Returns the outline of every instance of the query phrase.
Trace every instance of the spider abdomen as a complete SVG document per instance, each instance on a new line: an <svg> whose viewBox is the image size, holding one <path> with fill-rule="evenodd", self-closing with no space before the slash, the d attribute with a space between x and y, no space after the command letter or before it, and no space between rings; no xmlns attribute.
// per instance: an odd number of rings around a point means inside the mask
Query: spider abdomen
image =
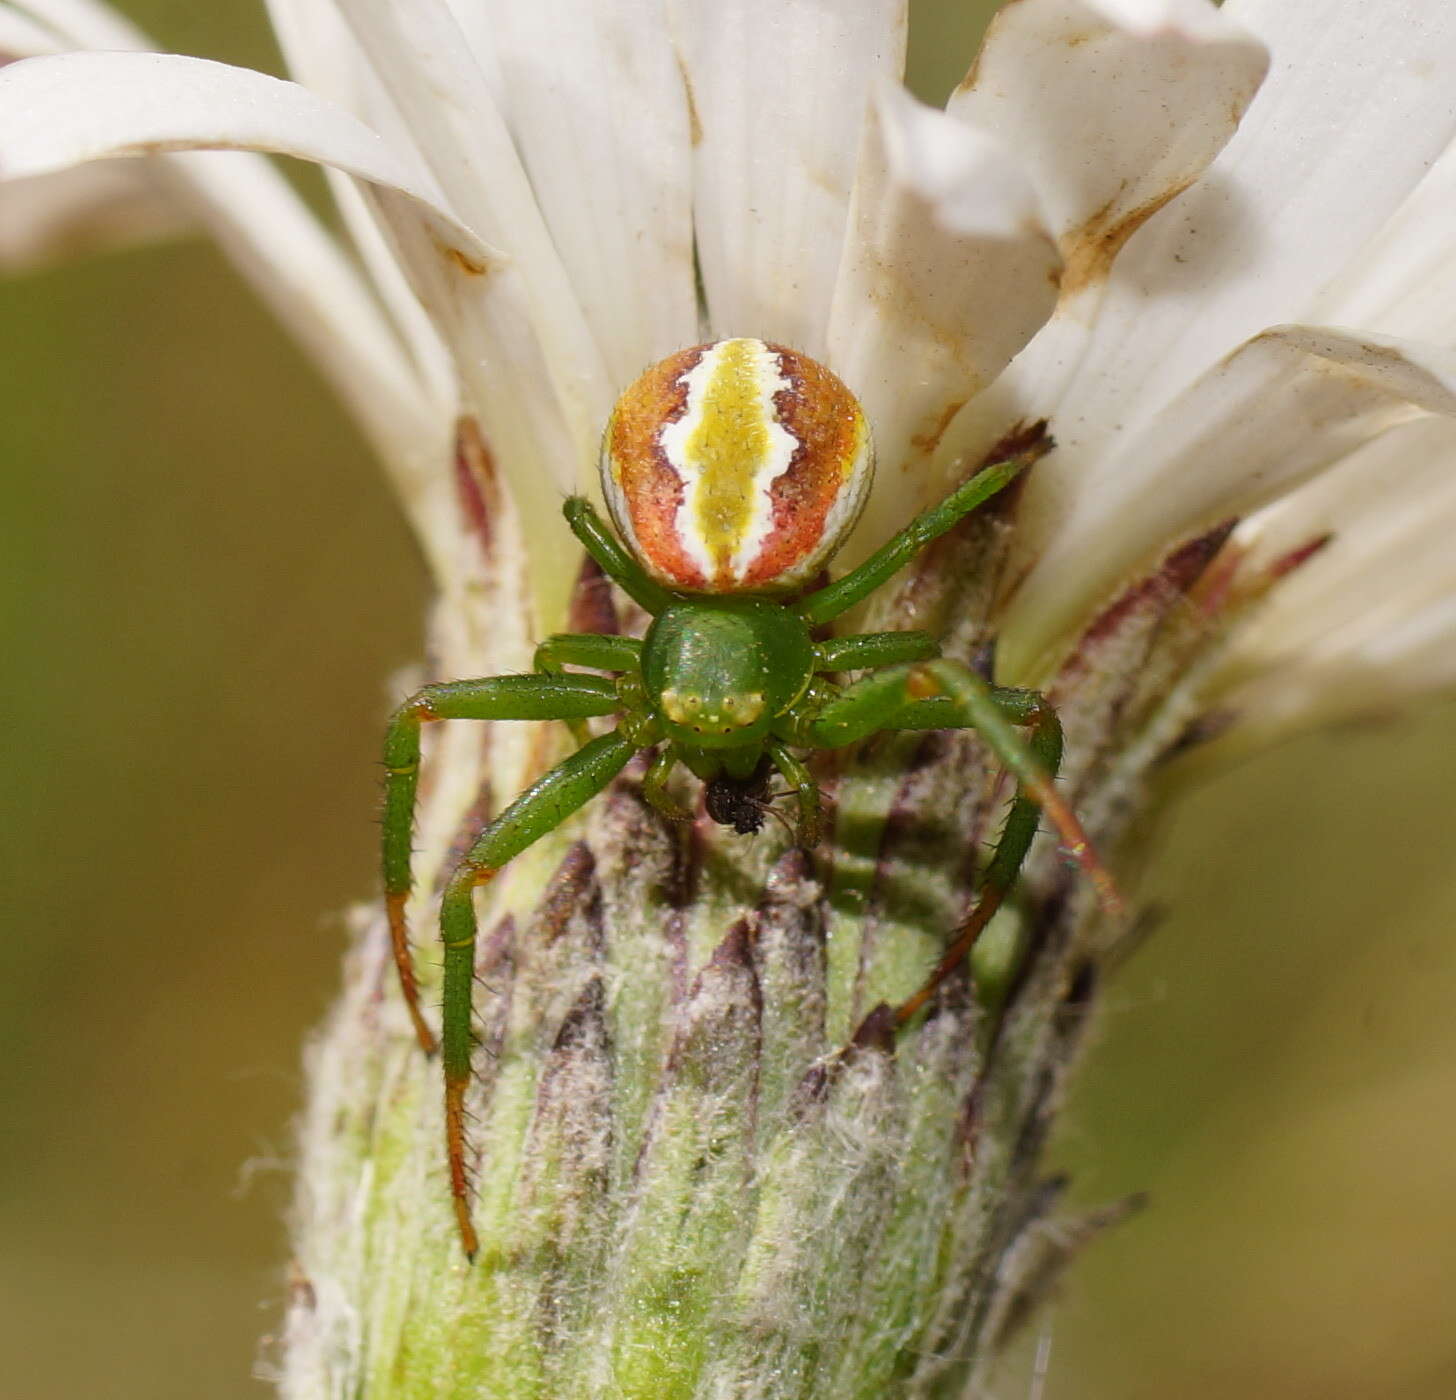
<svg viewBox="0 0 1456 1400"><path fill-rule="evenodd" d="M868 423L850 389L815 359L779 345L746 337L691 347L653 365L622 394L605 430L601 461L603 491L618 529L651 575L674 590L726 593L792 589L812 578L839 546L859 515L873 475L873 453Z"/></svg>

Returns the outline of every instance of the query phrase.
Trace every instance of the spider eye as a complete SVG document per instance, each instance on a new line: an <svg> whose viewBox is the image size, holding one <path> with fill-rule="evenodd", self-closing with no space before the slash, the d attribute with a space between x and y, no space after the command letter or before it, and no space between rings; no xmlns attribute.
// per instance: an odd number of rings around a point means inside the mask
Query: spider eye
<svg viewBox="0 0 1456 1400"><path fill-rule="evenodd" d="M707 732L728 733L754 724L762 716L765 706L765 696L760 692L727 695L718 701L710 702L698 693L684 693L672 687L661 692L660 702L663 712L670 721L700 734Z"/></svg>
<svg viewBox="0 0 1456 1400"><path fill-rule="evenodd" d="M693 723L702 708L702 696L691 693L685 694L672 687L661 692L660 701L663 712L672 723L693 727L697 733L702 731Z"/></svg>
<svg viewBox="0 0 1456 1400"><path fill-rule="evenodd" d="M837 549L860 513L874 472L869 425L853 393L831 372L812 358L780 345L739 337L683 350L646 370L620 397L605 431L600 465L604 494L617 527L649 572L673 589L717 593L790 589L808 581Z"/></svg>
<svg viewBox="0 0 1456 1400"><path fill-rule="evenodd" d="M724 698L722 705L729 719L736 724L749 725L759 718L764 709L765 697L760 691L748 694L730 695Z"/></svg>

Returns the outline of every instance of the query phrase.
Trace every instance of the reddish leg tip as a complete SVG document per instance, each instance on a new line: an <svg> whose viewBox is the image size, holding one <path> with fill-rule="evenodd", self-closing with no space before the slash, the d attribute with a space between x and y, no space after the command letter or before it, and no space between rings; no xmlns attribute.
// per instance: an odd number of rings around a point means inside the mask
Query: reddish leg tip
<svg viewBox="0 0 1456 1400"><path fill-rule="evenodd" d="M385 901L393 954L401 989L417 1040L427 1058L433 1058L438 1049L437 1039L425 1021L419 1002L418 990L411 959L405 917L406 893L386 893Z"/></svg>
<svg viewBox="0 0 1456 1400"><path fill-rule="evenodd" d="M1104 869L1100 869L1093 877L1094 886L1103 912L1110 918L1118 920L1124 919L1128 913L1127 903L1112 876Z"/></svg>
<svg viewBox="0 0 1456 1400"><path fill-rule="evenodd" d="M478 1238L470 1217L468 1204L464 1201L457 1199L454 1203L458 1230L463 1250L468 1262L473 1264L479 1249Z"/></svg>
<svg viewBox="0 0 1456 1400"><path fill-rule="evenodd" d="M439 1041L431 1029L425 1022L418 1006L414 1000L407 999L407 1007L417 1042L426 1059L433 1060L439 1052Z"/></svg>
<svg viewBox="0 0 1456 1400"><path fill-rule="evenodd" d="M464 1105L466 1078L447 1074L445 1088L446 1152L453 1209L462 1246L468 1260L473 1261L478 1250L478 1239L471 1217L470 1193L465 1164Z"/></svg>

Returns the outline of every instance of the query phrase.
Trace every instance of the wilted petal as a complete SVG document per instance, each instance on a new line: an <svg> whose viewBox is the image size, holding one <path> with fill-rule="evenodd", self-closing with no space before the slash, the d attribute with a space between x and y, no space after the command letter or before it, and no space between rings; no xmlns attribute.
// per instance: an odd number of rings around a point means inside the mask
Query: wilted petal
<svg viewBox="0 0 1456 1400"><path fill-rule="evenodd" d="M1267 43L1274 57L1270 75L1233 140L1203 183L1130 245L1098 330L1079 398L1117 392L1113 415L1154 403L1210 365L1218 354L1274 321L1302 315L1319 288L1342 268L1407 195L1456 133L1456 96L1446 78L1456 61L1456 8L1442 5L1405 6L1401 16L1359 0L1231 0L1223 14L1243 22ZM1136 305L1136 327L1117 314Z"/></svg>
<svg viewBox="0 0 1456 1400"><path fill-rule="evenodd" d="M905 0L739 0L668 0L690 93L695 126L695 212L697 247L713 335L748 335L778 341L820 358L867 106L877 79L899 79L904 57L906 14Z"/></svg>
<svg viewBox="0 0 1456 1400"><path fill-rule="evenodd" d="M1041 220L1038 199L1023 172L992 137L887 85L878 94L862 154L845 252L830 319L829 362L860 397L875 431L879 475L857 538L875 544L903 522L936 487L912 470L928 457L951 418L970 397L996 376L1043 323L1055 303L1059 258L1054 240Z"/></svg>
<svg viewBox="0 0 1456 1400"><path fill-rule="evenodd" d="M1440 4L1401 7L1400 15L1364 0L1230 0L1221 13L1255 33L1272 50L1273 66L1238 131L1199 184L1140 228L1117 261L1087 352L1065 397L1035 409L1050 416L1064 449L1029 481L1021 509L1022 540L1033 556L1082 496L1103 496L1124 455L1113 439L1141 429L1169 398L1246 338L1272 323L1305 319L1319 289L1343 270L1411 191L1456 134L1456 92L1448 78L1456 63L1456 7Z"/></svg>
<svg viewBox="0 0 1456 1400"><path fill-rule="evenodd" d="M693 342L698 335L691 207L692 157L686 87L664 25L663 0L517 0L494 7L490 29L505 112L549 229L604 356L614 388L624 387L648 365Z"/></svg>
<svg viewBox="0 0 1456 1400"><path fill-rule="evenodd" d="M1024 680L1041 672L1057 644L1120 580L1151 564L1170 541L1268 502L1339 459L1370 438L1421 411L1456 414L1456 354L1382 338L1321 328L1278 327L1251 340L1205 374L1120 447L1115 472L1105 474L1098 494L1081 498L1010 603L1003 620L1000 660L1006 675Z"/></svg>
<svg viewBox="0 0 1456 1400"><path fill-rule="evenodd" d="M974 65L947 108L995 133L1022 162L1037 187L1065 259L1057 313L990 391L978 398L947 432L939 450L943 469L956 460L979 457L1014 422L1051 413L1083 358L1112 263L1130 236L1151 216L1195 182L1233 134L1269 66L1265 45L1204 0L1021 0L998 11Z"/></svg>
<svg viewBox="0 0 1456 1400"><path fill-rule="evenodd" d="M1064 291L1102 278L1125 240L1148 216L1192 184L1229 140L1268 68L1265 45L1204 0L1021 0L998 12L972 69L946 109L994 133L1022 163L1042 197L1049 225L1060 239L1065 262Z"/></svg>

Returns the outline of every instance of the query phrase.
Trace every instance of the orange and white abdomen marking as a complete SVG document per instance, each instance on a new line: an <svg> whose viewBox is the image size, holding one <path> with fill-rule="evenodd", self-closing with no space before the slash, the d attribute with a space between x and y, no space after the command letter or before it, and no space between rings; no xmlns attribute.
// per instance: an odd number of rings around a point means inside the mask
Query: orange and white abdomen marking
<svg viewBox="0 0 1456 1400"><path fill-rule="evenodd" d="M868 425L855 397L835 375L811 358L779 345L741 337L686 349L649 368L621 395L605 430L601 460L603 491L617 528L649 573L672 589L717 593L783 590L808 582L834 552L858 517L873 475L873 451Z"/></svg>

